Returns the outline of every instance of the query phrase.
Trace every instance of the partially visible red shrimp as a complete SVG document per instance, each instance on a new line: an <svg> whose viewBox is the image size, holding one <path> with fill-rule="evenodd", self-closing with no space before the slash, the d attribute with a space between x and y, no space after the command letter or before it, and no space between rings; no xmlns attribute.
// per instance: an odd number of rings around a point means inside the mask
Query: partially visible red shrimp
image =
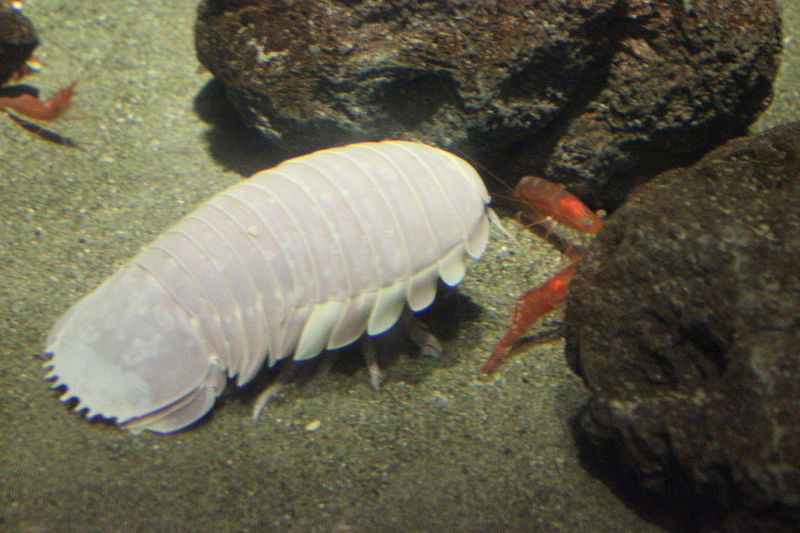
<svg viewBox="0 0 800 533"><path fill-rule="evenodd" d="M31 21L21 13L23 6L22 0L9 0L8 4L12 9L3 8L0 12L0 25L6 29L3 33L4 45L13 45L14 53L4 57L0 77L0 111L4 112L15 122L25 129L49 141L66 146L79 147L75 142L27 119L41 121L52 121L58 118L70 105L74 92L75 82L57 92L53 97L43 100L39 99L37 90L27 85L14 84L29 75L39 71L43 64L33 53L39 41ZM9 43L5 43L9 28L13 37ZM7 5L0 0L0 4Z"/></svg>
<svg viewBox="0 0 800 533"><path fill-rule="evenodd" d="M491 355L481 367L481 372L489 374L495 371L503 361L509 349L539 318L555 309L565 301L569 285L580 258L581 248L570 245L568 254L572 259L571 263L546 282L530 290L518 298L510 326L504 336L494 347ZM584 233L595 234L600 231L604 220L593 212L575 196L559 184L537 177L526 176L521 179L514 191L524 212L532 218L549 217L558 222Z"/></svg>
<svg viewBox="0 0 800 533"><path fill-rule="evenodd" d="M41 100L37 97L26 92L12 96L0 96L0 108L13 111L30 118L43 121L51 121L56 119L66 110L70 103L74 92L74 88L77 82L74 82L69 85L59 90L56 95L45 100Z"/></svg>

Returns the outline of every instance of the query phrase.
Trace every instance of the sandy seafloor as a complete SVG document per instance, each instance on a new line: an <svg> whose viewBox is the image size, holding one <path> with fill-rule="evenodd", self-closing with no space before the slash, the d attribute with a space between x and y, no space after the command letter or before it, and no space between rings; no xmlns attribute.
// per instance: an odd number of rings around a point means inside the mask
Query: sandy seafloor
<svg viewBox="0 0 800 533"><path fill-rule="evenodd" d="M521 234L533 251L530 260L495 232L483 261L470 265L467 280L430 315L434 330L443 337L445 354L439 361L402 354L388 361L383 392L371 391L362 362L336 366L329 376L291 387L253 423L248 408L264 379L246 391L227 394L204 424L172 436L131 435L109 424L90 422L68 410L43 380L42 351L47 332L60 314L145 244L209 195L242 179L240 172L255 169L257 159L242 155L254 149L201 119L194 103L212 78L198 67L193 46L195 2L28 0L25 10L39 29L46 70L29 81L48 94L72 80L80 80L74 106L52 129L77 140L84 152L41 141L0 115L0 523L1 531L489 531L664 531L643 513L627 506L581 465L568 423L587 398L581 383L565 365L562 340L528 346L494 378L479 375L478 366L502 331L513 303L511 297L550 275L559 266L560 256ZM800 10L794 0L781 0L786 7L784 63L774 105L754 129L758 130L798 117ZM545 320L538 332L558 331L560 315ZM321 426L311 433L304 428L315 419Z"/></svg>

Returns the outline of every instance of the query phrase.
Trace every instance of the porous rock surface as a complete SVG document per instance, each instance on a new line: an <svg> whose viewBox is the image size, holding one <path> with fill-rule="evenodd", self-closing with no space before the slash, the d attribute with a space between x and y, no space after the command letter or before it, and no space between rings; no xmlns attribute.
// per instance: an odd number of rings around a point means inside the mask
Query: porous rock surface
<svg viewBox="0 0 800 533"><path fill-rule="evenodd" d="M689 168L666 172L634 191L628 202L609 219L578 270L570 290L567 309L567 347L569 362L582 376L593 396L579 424L594 442L635 470L644 486L655 491L699 495L717 502L727 513L725 528L731 531L800 531L800 123L791 123L759 135L731 140Z"/></svg>
<svg viewBox="0 0 800 533"><path fill-rule="evenodd" d="M556 2L524 0L477 1L445 0L204 0L199 4L196 37L197 56L225 87L226 94L247 122L292 155L353 141L395 138L423 141L467 155L512 184L522 175L534 173L565 183L596 207L617 205L633 180L693 158L745 129L766 105L776 72L780 43L779 12L773 0L567 0Z"/></svg>

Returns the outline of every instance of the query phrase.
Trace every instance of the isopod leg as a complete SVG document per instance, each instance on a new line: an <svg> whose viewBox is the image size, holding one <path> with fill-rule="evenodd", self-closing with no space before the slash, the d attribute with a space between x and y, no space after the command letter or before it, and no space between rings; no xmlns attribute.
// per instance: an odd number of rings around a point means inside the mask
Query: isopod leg
<svg viewBox="0 0 800 533"><path fill-rule="evenodd" d="M576 263L572 263L546 282L528 291L518 298L511 325L504 336L495 346L490 356L480 369L482 373L489 374L493 372L501 365L513 343L519 339L539 318L553 310L564 302L570 282L575 271Z"/></svg>
<svg viewBox="0 0 800 533"><path fill-rule="evenodd" d="M263 391L259 395L256 399L253 405L251 417L253 421L257 420L261 412L267 403L281 392L286 384L291 380L294 375L297 366L294 361L290 360L284 362L282 366L275 377Z"/></svg>
<svg viewBox="0 0 800 533"><path fill-rule="evenodd" d="M366 364L369 376L370 385L376 392L380 392L380 387L384 377L377 360L377 347L375 341L370 336L365 336L361 342L361 348Z"/></svg>
<svg viewBox="0 0 800 533"><path fill-rule="evenodd" d="M441 357L443 350L436 336L431 333L427 325L411 312L407 311L402 314L403 324L410 338L419 350L420 355L437 359Z"/></svg>

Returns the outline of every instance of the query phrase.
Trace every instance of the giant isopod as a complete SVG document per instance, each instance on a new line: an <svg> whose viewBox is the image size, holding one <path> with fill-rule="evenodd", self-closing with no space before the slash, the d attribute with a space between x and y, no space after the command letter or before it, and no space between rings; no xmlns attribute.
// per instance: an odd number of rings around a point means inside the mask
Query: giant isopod
<svg viewBox="0 0 800 533"><path fill-rule="evenodd" d="M324 350L346 346L365 334L378 335L396 323L406 303L414 312L428 307L435 297L438 277L451 286L462 281L466 254L477 259L487 246L489 193L476 170L462 159L438 148L406 141L383 141L322 150L281 163L219 193L177 223L66 312L55 325L47 340L47 378L66 388L61 401L77 400L75 410L112 420L128 430L167 433L186 428L209 411L230 377L241 387L252 379L265 362L271 366L283 358L309 359Z"/></svg>

